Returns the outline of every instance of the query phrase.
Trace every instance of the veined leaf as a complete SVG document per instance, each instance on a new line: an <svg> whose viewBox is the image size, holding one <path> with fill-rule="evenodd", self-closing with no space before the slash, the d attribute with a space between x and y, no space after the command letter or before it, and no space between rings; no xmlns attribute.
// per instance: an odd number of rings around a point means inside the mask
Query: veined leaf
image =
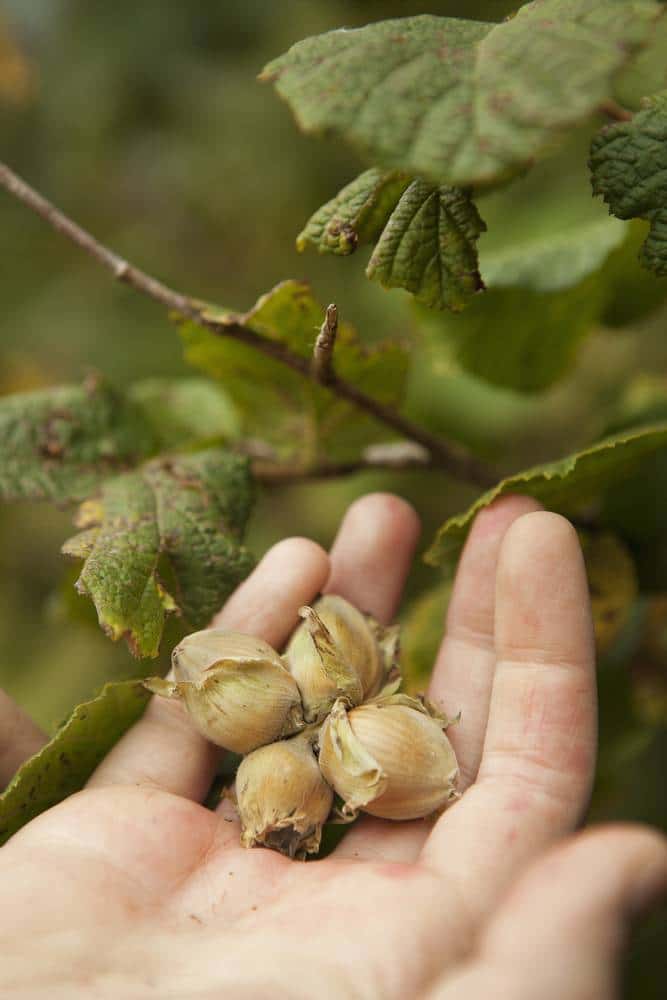
<svg viewBox="0 0 667 1000"><path fill-rule="evenodd" d="M252 559L240 543L253 497L247 461L219 448L189 454L169 456L153 460L136 471L104 482L99 499L86 501L79 510L78 525L85 530L63 545L64 554L86 560L76 587L93 599L101 627L115 640L125 636L132 651L139 656L156 656L167 612L179 610L193 627L203 627L252 566ZM177 590L176 598L167 593L159 578L159 561L164 556L169 562Z"/></svg>
<svg viewBox="0 0 667 1000"><path fill-rule="evenodd" d="M409 176L397 171L383 171L373 168L364 172L347 185L332 199L315 212L297 238L297 248L301 253L308 244L314 245L319 252L346 255L353 253L359 245L373 241L378 237L403 193L410 182Z"/></svg>
<svg viewBox="0 0 667 1000"><path fill-rule="evenodd" d="M161 548L169 560L176 579L178 605L186 620L196 627L205 627L237 584L248 574L254 563L250 554L240 545L253 498L248 462L234 454L217 449L151 462L145 468L144 475L154 494Z"/></svg>
<svg viewBox="0 0 667 1000"><path fill-rule="evenodd" d="M68 386L7 396L0 400L0 500L47 499L60 503L84 499L106 478L135 464L154 450L156 442L152 431L139 409L96 377L81 386Z"/></svg>
<svg viewBox="0 0 667 1000"><path fill-rule="evenodd" d="M140 680L107 683L97 697L76 707L68 720L45 746L23 764L7 788L0 796L0 846L23 826L41 813L83 788L97 766L126 730L140 718L150 696Z"/></svg>
<svg viewBox="0 0 667 1000"><path fill-rule="evenodd" d="M629 476L640 461L667 446L667 424L662 423L617 435L558 461L538 466L508 477L483 494L463 513L449 518L439 530L435 539L425 558L427 562L437 566L444 562L452 566L464 542L473 519L477 512L487 506L497 497L510 493L526 494L534 497L551 509L572 513L597 497L609 486Z"/></svg>
<svg viewBox="0 0 667 1000"><path fill-rule="evenodd" d="M580 532L579 536L587 571L597 654L604 654L612 645L628 621L638 594L638 582L634 562L628 549L616 535L608 532Z"/></svg>
<svg viewBox="0 0 667 1000"><path fill-rule="evenodd" d="M661 276L667 276L667 91L645 100L643 111L636 114L630 121L617 123L603 128L594 139L591 148L590 163L594 193L602 196L612 212L621 219L644 218L650 222L649 233L640 253L640 259L644 266Z"/></svg>
<svg viewBox="0 0 667 1000"><path fill-rule="evenodd" d="M417 178L405 191L379 239L367 268L367 277L378 280L386 287L401 287L413 293L417 301L431 308L461 310L467 298L484 287L478 269L476 241L485 227L468 193L449 187L435 187Z"/></svg>
<svg viewBox="0 0 667 1000"><path fill-rule="evenodd" d="M186 360L220 381L241 412L245 431L271 443L279 454L296 456L305 466L320 455L341 458L356 456L360 448L373 441L387 439L386 428L311 380L230 337L220 336L188 321L181 328ZM310 358L325 310L313 297L307 284L286 280L263 296L248 313L240 314L211 309L210 314L219 322L240 324L286 346L301 357ZM400 403L406 380L408 356L405 344L390 341L371 347L362 346L351 326L341 321L338 330L333 364L338 374L381 402L391 405Z"/></svg>
<svg viewBox="0 0 667 1000"><path fill-rule="evenodd" d="M658 281L636 262L636 253L642 238L641 222L630 224L626 239L608 255L602 266L572 286L551 291L538 291L531 287L495 287L476 297L464 312L454 316L447 313L419 313L421 331L433 350L471 374L493 385L523 393L541 392L572 370L582 342L600 326L621 325L639 320L658 306L667 297L667 285ZM537 248L533 262L526 253L521 266L514 273L537 285L549 281L548 250L542 258ZM602 248L590 246L588 254L581 245L579 254L573 254L571 277L580 269L586 269ZM563 262L562 277L569 265ZM486 258L482 252L482 268Z"/></svg>
<svg viewBox="0 0 667 1000"><path fill-rule="evenodd" d="M138 655L157 655L166 608L155 576L160 547L153 495L140 472L133 472L107 481L103 486L99 508L99 529L94 531L94 517L90 513L90 505L84 508L84 517L80 521L87 529L83 540L80 535L62 549L65 554L78 555L88 550L83 568L76 586L79 591L90 596L97 609L100 625L114 641L126 635L131 645Z"/></svg>
<svg viewBox="0 0 667 1000"><path fill-rule="evenodd" d="M195 377L185 378L156 378L142 380L131 385L128 396L142 412L151 426L162 448L174 449L194 442L212 440L233 440L239 435L239 417L230 399L220 386L207 379Z"/></svg>
<svg viewBox="0 0 667 1000"><path fill-rule="evenodd" d="M564 130L586 119L612 91L615 77L651 35L662 7L654 2L614 0L536 0L521 7L513 18L498 24L427 15L379 22L360 29L335 31L303 40L266 67L261 78L273 81L279 94L287 101L305 132L333 132L357 146L377 164L431 177L434 181L455 185L483 184L505 179L548 150Z"/></svg>

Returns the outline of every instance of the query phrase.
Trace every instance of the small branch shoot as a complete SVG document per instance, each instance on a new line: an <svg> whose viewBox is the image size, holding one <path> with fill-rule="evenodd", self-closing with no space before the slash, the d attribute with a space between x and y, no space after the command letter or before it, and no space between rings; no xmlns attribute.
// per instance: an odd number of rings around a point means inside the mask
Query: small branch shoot
<svg viewBox="0 0 667 1000"><path fill-rule="evenodd" d="M336 304L330 304L326 310L326 314L315 343L312 364L312 374L314 379L323 384L327 384L331 381L333 374L333 355L338 325L338 312Z"/></svg>

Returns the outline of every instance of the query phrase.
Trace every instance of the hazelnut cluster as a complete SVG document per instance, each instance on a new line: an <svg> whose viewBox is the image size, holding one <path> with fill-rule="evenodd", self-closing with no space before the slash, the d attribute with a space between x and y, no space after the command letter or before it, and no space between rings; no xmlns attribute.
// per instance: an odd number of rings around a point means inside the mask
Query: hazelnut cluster
<svg viewBox="0 0 667 1000"><path fill-rule="evenodd" d="M417 819L444 808L457 796L455 785L458 769L454 751L444 731L449 723L428 701L400 692L401 677L398 662L398 626L384 627L341 597L328 594L299 612L302 619L281 656L267 642L236 632L213 628L188 635L172 652L174 681L151 677L143 683L156 694L182 700L198 729L213 743L244 756L236 775L236 794L244 847L267 846L295 858L318 852L324 823L328 820L350 821L361 811L390 820Z"/></svg>

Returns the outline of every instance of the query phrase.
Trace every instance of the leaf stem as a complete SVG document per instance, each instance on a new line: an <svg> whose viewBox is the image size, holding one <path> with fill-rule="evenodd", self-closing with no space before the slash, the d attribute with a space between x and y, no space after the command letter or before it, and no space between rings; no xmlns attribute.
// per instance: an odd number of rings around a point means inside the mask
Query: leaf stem
<svg viewBox="0 0 667 1000"><path fill-rule="evenodd" d="M204 314L206 306L194 299L174 290L141 270L102 244L17 175L4 163L0 162L0 186L32 210L58 232L64 235L110 271L115 279L124 283L182 317L191 319L220 336L226 336L246 344L311 379L315 378L311 361L291 351L281 344L229 318L214 319ZM432 464L440 467L451 475L479 486L493 485L498 478L494 470L458 445L441 438L370 396L331 371L325 386L335 395L347 400L403 436L418 443L429 452Z"/></svg>

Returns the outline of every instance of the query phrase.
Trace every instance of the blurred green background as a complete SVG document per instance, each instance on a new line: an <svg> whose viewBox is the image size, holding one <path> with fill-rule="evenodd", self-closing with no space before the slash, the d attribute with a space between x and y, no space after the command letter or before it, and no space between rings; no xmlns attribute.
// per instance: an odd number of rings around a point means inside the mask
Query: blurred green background
<svg viewBox="0 0 667 1000"><path fill-rule="evenodd" d="M255 78L264 63L307 34L424 11L418 3L339 0L248 0L240 5L208 0L177 4L148 0L135 4L85 0L5 0L0 7L0 130L6 162L104 242L168 283L201 298L246 310L260 294L285 277L307 278L322 302L334 301L367 340L412 331L414 321L406 296L367 283L360 261L296 254L293 239L310 213L360 171L359 160L339 144L300 136L285 106ZM149 375L184 373L177 334L157 307L110 281L103 270L4 195L0 199L0 394L76 380L95 369L122 386ZM664 310L652 309L654 292L635 264L634 252L619 259L629 286L620 305L635 297L631 326L602 329L587 339L567 377L539 396L526 396L491 386L460 371L449 353L430 338L422 340L413 365L408 403L412 415L480 450L508 470L563 455L602 433L643 386L666 393L667 353ZM0 683L49 730L105 680L135 675L145 667L100 634L87 603L72 592L73 575L57 552L70 531L70 513L35 504L0 509ZM595 819L631 818L666 824L664 705L667 656L667 612L656 598L639 598L620 640L600 664L603 734L601 769L592 810ZM307 534L328 545L348 502L369 489L392 489L413 501L423 518L425 544L444 517L470 503L474 491L437 473L358 475L347 481L279 489L261 495L251 522L249 544L257 555L286 533ZM658 959L658 924L636 943L631 966L632 997L661 995L648 958ZM428 4L428 12L499 20L517 4L461 1ZM437 573L418 563L410 581L409 600L438 583Z"/></svg>

